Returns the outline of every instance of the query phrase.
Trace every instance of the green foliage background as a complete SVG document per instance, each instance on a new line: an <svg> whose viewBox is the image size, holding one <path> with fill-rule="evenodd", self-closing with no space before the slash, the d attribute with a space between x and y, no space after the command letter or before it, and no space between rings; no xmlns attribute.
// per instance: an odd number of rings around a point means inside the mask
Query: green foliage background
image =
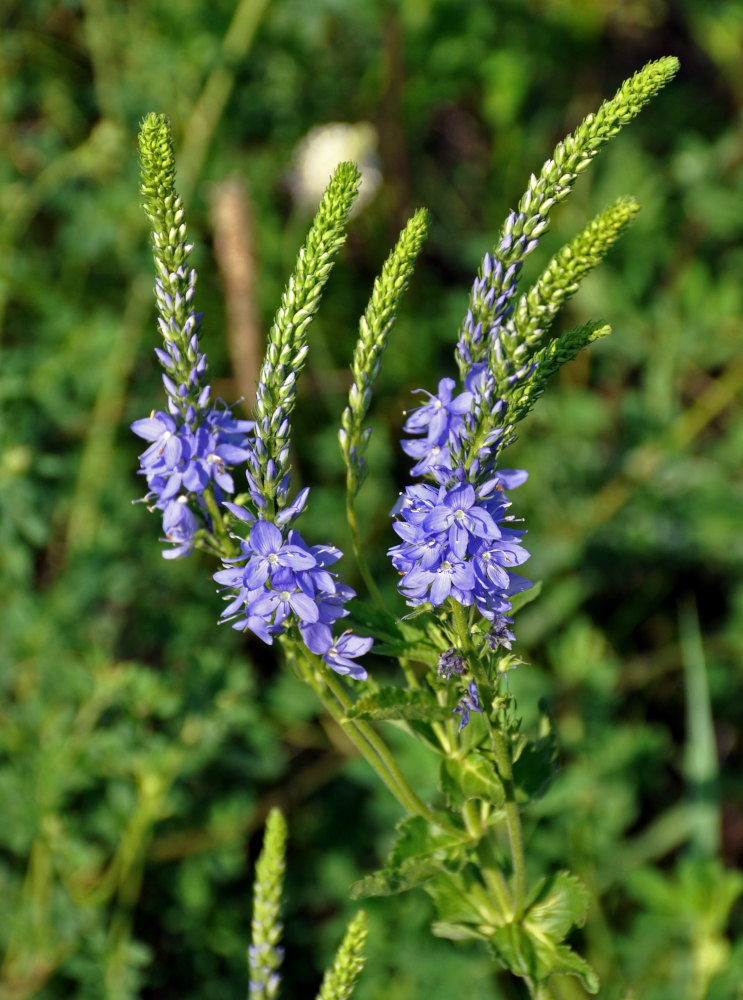
<svg viewBox="0 0 743 1000"><path fill-rule="evenodd" d="M252 866L269 805L281 805L290 825L286 997L313 992L352 912L347 886L373 868L388 846L398 808L269 651L216 624L219 605L207 560L162 561L155 519L129 501L141 492L129 422L161 404L147 227L138 196L135 132L147 110L169 114L179 148L179 178L199 272L206 347L220 394L231 401L245 391L231 375L223 294L213 254L212 186L231 176L245 177L253 215L258 314L266 330L308 220L292 203L288 180L294 146L317 123L369 120L378 128L384 187L356 220L314 328L295 424L297 480L314 485L306 534L347 546L336 435L356 326L376 273L407 214L422 203L432 211L433 227L385 359L373 417L372 472L359 501L373 563L394 591L383 553L392 538L387 513L406 472L396 443L410 390L454 373L452 347L477 265L506 213L557 141L647 59L674 53L683 63L679 77L584 175L527 269L527 279L591 216L620 194L633 193L644 207L633 227L565 311L563 325L607 319L615 333L566 369L526 422L508 464L530 469L530 479L512 498L529 526L530 577L544 581L543 595L518 616L519 652L530 662L511 679L528 724L536 724L541 698L556 721L562 771L526 829L532 865L576 870L596 895L581 944L610 998L733 1000L743 979L741 726L743 342L743 17L738 0L401 0L245 0L5 1L0 36L0 352L0 947L0 998L207 998L244 996ZM370 901L369 963L356 996L512 998L520 988L493 977L485 951L429 937L429 901L421 894ZM401 763L432 795L435 782L415 749L400 741ZM567 979L560 987L566 1000L584 995Z"/></svg>

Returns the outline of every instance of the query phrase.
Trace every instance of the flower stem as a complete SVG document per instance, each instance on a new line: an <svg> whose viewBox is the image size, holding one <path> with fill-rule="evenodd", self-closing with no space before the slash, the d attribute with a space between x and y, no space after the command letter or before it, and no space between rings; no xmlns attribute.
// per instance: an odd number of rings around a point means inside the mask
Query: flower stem
<svg viewBox="0 0 743 1000"><path fill-rule="evenodd" d="M503 783L505 794L505 816L513 868L514 894L513 908L515 921L519 921L523 915L526 890L526 876L522 829L519 809L515 797L515 790L510 752L503 734L500 730L491 728L491 737L497 765Z"/></svg>
<svg viewBox="0 0 743 1000"><path fill-rule="evenodd" d="M432 811L421 801L400 770L386 745L370 725L362 720L350 720L345 717L353 703L335 677L328 671L321 671L314 656L303 651L298 657L296 645L290 653L303 678L315 691L325 708L346 733L351 741L376 772L401 805L411 814L419 815L451 832L459 832L434 815Z"/></svg>
<svg viewBox="0 0 743 1000"><path fill-rule="evenodd" d="M359 570L371 597L381 610L386 610L381 594L370 572L362 547L355 507L354 489L353 484L348 482L346 498L346 514L352 537L352 546Z"/></svg>
<svg viewBox="0 0 743 1000"><path fill-rule="evenodd" d="M435 816L429 807L423 803L400 770L388 747L368 722L361 720L350 720L357 731L367 742L406 799L405 806L411 813L419 815L440 826L447 826L444 822ZM330 671L326 671L323 679L346 713L352 706L352 702L339 681ZM349 732L349 723L334 713L335 718ZM367 757L374 767L371 758Z"/></svg>
<svg viewBox="0 0 743 1000"><path fill-rule="evenodd" d="M485 834L478 845L477 851L482 867L482 875L496 903L505 923L511 921L513 914L513 907L509 897L506 881L495 857L489 835Z"/></svg>
<svg viewBox="0 0 743 1000"><path fill-rule="evenodd" d="M513 873L513 919L518 922L523 914L526 892L526 875L522 828L519 809L516 800L510 751L502 731L492 725L489 715L490 704L486 704L483 715L490 737L498 770L503 784L505 795L505 818L508 834ZM473 674L479 684L490 686L488 677L472 644L466 610L457 602L451 600L452 619L460 647L465 654Z"/></svg>

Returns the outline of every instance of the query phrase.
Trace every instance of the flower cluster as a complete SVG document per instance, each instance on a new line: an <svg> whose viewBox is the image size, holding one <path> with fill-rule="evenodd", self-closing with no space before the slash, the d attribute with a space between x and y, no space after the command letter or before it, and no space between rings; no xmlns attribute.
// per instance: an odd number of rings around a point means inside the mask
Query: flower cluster
<svg viewBox="0 0 743 1000"><path fill-rule="evenodd" d="M272 324L257 389L253 437L247 458L246 479L253 512L226 500L223 504L237 520L250 526L247 538L235 535L240 547L240 556L223 559L223 568L214 577L229 593L221 621L231 621L235 629L249 630L268 644L291 627L297 628L306 647L338 673L365 680L367 672L353 660L367 652L373 641L346 632L334 638L331 626L348 613L344 606L355 594L329 567L341 557L341 551L330 545L309 546L291 524L304 508L310 490L304 489L291 503L289 460L291 416L296 396L296 385L307 355L307 330L337 252L345 239L345 222L356 194L359 178L357 169L349 163L339 165L331 179Z"/></svg>
<svg viewBox="0 0 743 1000"><path fill-rule="evenodd" d="M148 489L144 499L152 509L162 510L164 534L172 546L162 554L168 559L189 555L200 527L211 533L214 527L209 511L235 489L229 468L247 460L252 450L249 434L253 422L235 419L226 404L211 405L206 356L200 351L198 335L201 315L194 310L196 271L187 264L193 245L188 243L181 202L175 190L175 162L169 125L163 115L150 114L143 120L139 141L144 207L152 226L153 252L157 271L156 294L159 327L164 347L154 349L164 371L163 380L168 398L168 412L153 411L150 417L133 422L132 431L150 444L140 457L140 474L145 476Z"/></svg>
<svg viewBox="0 0 743 1000"><path fill-rule="evenodd" d="M163 552L165 558L184 557L192 550L199 520L188 502L193 501L208 529L211 525L203 491L211 486L217 503L236 489L229 468L247 460L251 453L249 433L253 426L253 422L235 419L227 405L209 406L210 387L199 385L207 366L205 355L199 353L196 329L199 319L192 314L189 318L192 334L189 342L190 370L183 376L183 353L174 341L166 341L164 349L155 350L165 370L163 380L168 396L168 413L156 410L148 417L136 421L130 426L136 435L152 443L140 456L140 473L146 477L148 489L144 499L151 508L163 511L163 533L173 547Z"/></svg>
<svg viewBox="0 0 743 1000"><path fill-rule="evenodd" d="M507 388L530 376L529 366L514 371L507 360L499 383L489 363L479 360L483 355L500 360L501 325L511 312L514 291L523 256L531 250L534 239L516 239L507 231L493 256L486 255L480 273L473 286L470 306L460 335L457 354L464 369L464 390L456 394L456 383L451 377L440 380L437 394L425 393L428 400L407 414L404 431L414 437L401 441L403 450L415 461L411 472L430 481L407 487L392 513L399 515L393 526L402 541L388 552L401 577L399 588L411 607L429 603L438 608L450 598L466 608L474 606L491 625L494 648L511 640L505 613L511 609L510 596L530 584L509 571L527 559L529 554L518 542L525 531L515 528L504 489L519 486L528 474L519 470L497 469L497 453L508 439L507 400L498 395L497 385Z"/></svg>
<svg viewBox="0 0 743 1000"><path fill-rule="evenodd" d="M331 625L349 613L344 606L355 594L329 567L341 557L341 551L330 545L308 545L296 530L290 528L285 536L277 523L255 519L251 512L226 501L225 506L240 520L251 525L247 539L240 539L241 556L224 560L225 568L214 575L215 580L233 593L221 616L221 621L231 621L234 629L251 631L269 645L292 624L296 624L307 648L319 656L339 674L347 674L357 679L366 679L366 671L353 661L371 648L373 640L359 637L347 632L334 640ZM276 517L283 527L295 518L304 506L309 491L305 489L289 508Z"/></svg>
<svg viewBox="0 0 743 1000"><path fill-rule="evenodd" d="M461 460L474 419L473 414L483 398L483 385L487 380L483 365L475 365L465 380L465 391L455 396L453 379L441 379L438 393L409 415L404 430L424 436L402 443L405 452L418 460L412 474L429 476L436 484L420 483L406 488L394 512L400 516L392 526L403 541L389 550L394 567L401 573L400 590L412 607L427 602L439 607L449 596L464 606L476 605L481 614L497 629L503 628L503 616L511 607L508 597L529 584L508 571L528 559L528 553L518 542L524 531L513 526L504 489L517 486L525 480L526 472L515 470L492 470L487 451L499 432L497 428L484 438L467 469Z"/></svg>

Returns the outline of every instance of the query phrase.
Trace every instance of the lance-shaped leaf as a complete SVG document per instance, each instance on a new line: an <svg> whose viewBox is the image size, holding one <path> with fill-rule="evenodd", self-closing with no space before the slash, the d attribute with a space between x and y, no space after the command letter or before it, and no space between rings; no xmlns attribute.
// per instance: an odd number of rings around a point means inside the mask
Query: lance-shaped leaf
<svg viewBox="0 0 743 1000"><path fill-rule="evenodd" d="M555 943L548 939L537 937L527 932L522 925L508 924L495 932L489 939L490 950L497 962L517 976L526 980L533 986L543 983L553 974L562 975L573 975L579 978L584 988L591 994L598 993L599 981L591 966L567 946Z"/></svg>
<svg viewBox="0 0 743 1000"><path fill-rule="evenodd" d="M432 666L437 664L443 639L435 621L427 611L431 611L431 606L421 609L416 609L418 616L406 616L403 620L399 621L386 611L376 606L355 600L350 607L349 624L376 637L375 653L392 657L410 659Z"/></svg>
<svg viewBox="0 0 743 1000"><path fill-rule="evenodd" d="M503 916L497 911L487 890L470 867L458 872L437 876L425 884L424 889L433 901L438 919L431 926L433 935L451 940L476 939L487 941L498 927L503 925Z"/></svg>
<svg viewBox="0 0 743 1000"><path fill-rule="evenodd" d="M452 718L452 708L440 705L433 693L428 688L410 689L398 687L385 687L377 691L365 692L348 712L348 717L370 720L399 720L444 721Z"/></svg>
<svg viewBox="0 0 743 1000"><path fill-rule="evenodd" d="M541 593L543 586L542 581L537 581L533 586L528 589L515 594L509 597L512 606L510 614L513 615L522 608L528 604L532 603Z"/></svg>

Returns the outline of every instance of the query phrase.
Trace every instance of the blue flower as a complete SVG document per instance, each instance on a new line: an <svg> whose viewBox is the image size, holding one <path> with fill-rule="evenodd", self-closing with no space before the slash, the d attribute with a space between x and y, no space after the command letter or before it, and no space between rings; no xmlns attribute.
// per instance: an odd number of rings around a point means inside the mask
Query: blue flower
<svg viewBox="0 0 743 1000"><path fill-rule="evenodd" d="M163 515L163 529L166 541L172 543L174 548L163 551L163 557L167 559L180 558L188 555L192 550L194 542L194 535L198 527L197 519L187 505L187 497L179 497L179 499L168 502L165 507Z"/></svg>
<svg viewBox="0 0 743 1000"><path fill-rule="evenodd" d="M404 427L405 432L419 433L425 431L428 442L440 444L446 442L451 434L457 432L464 422L463 416L470 411L473 400L472 393L467 391L453 397L452 392L456 384L452 378L445 378L439 381L439 390L437 395L433 395L421 389L414 391L427 393L430 402L410 411Z"/></svg>
<svg viewBox="0 0 743 1000"><path fill-rule="evenodd" d="M293 612L299 622L313 623L319 620L318 604L299 587L297 579L291 570L282 567L271 574L270 587L257 591L257 595L251 602L248 608L248 613L264 619L271 619L273 625L281 625Z"/></svg>
<svg viewBox="0 0 743 1000"><path fill-rule="evenodd" d="M461 716L458 731L461 732L464 727L469 723L471 711L482 712L482 705L480 704L478 690L474 681L469 683L467 694L463 696L453 710L453 713Z"/></svg>
<svg viewBox="0 0 743 1000"><path fill-rule="evenodd" d="M401 441L403 450L416 461L411 473L430 481L407 487L392 512L396 517L393 527L401 541L387 552L400 575L399 590L413 608L427 602L438 608L451 599L466 607L474 606L487 621L494 622L512 607L509 597L526 585L511 570L528 558L528 551L518 543L524 532L514 527L505 490L518 486L526 479L525 471L496 468L496 457L509 438L507 403L497 395L497 385L513 386L533 373L533 364L512 371L501 343L502 328L513 307L513 298L522 258L533 248L532 239L512 236L509 228L520 223L519 216L511 217L494 256L486 255L472 290L471 301L457 348L464 376L464 389L457 394L454 379L440 379L437 394L426 393L428 401L407 414L404 431L417 437ZM499 360L498 379L482 358L492 356Z"/></svg>
<svg viewBox="0 0 743 1000"><path fill-rule="evenodd" d="M346 604L356 595L329 567L341 557L341 551L330 545L308 545L296 529L290 529L285 537L277 523L256 519L244 508L228 502L226 506L237 519L251 525L248 537L240 540L241 556L223 560L223 569L214 574L214 579L227 593L227 604L220 617L220 621L230 621L234 629L251 631L269 645L290 626L295 625L308 648L322 657L336 672L366 679L366 671L352 660L368 651L374 640L357 638L348 631L334 641L331 626L347 614ZM283 512L286 523L305 505L307 491Z"/></svg>
<svg viewBox="0 0 743 1000"><path fill-rule="evenodd" d="M302 627L301 632L305 643L310 651L317 654L337 672L342 675L349 675L355 679L365 680L368 676L363 667L352 661L367 652L373 644L373 639L359 637L348 631L342 633L340 637L334 639L328 626L321 624Z"/></svg>
<svg viewBox="0 0 743 1000"><path fill-rule="evenodd" d="M499 530L488 511L483 507L477 506L475 491L472 485L466 484L445 492L443 487L437 504L423 520L423 530L441 532L447 531L449 544L456 556L463 558L472 539L483 538L497 538L500 534Z"/></svg>
<svg viewBox="0 0 743 1000"><path fill-rule="evenodd" d="M266 582L273 571L281 567L293 570L307 569L316 565L316 560L310 553L295 545L286 544L280 531L272 522L258 521L253 526L250 537L250 550L252 554L245 568L244 575L245 584L251 589L256 589Z"/></svg>

